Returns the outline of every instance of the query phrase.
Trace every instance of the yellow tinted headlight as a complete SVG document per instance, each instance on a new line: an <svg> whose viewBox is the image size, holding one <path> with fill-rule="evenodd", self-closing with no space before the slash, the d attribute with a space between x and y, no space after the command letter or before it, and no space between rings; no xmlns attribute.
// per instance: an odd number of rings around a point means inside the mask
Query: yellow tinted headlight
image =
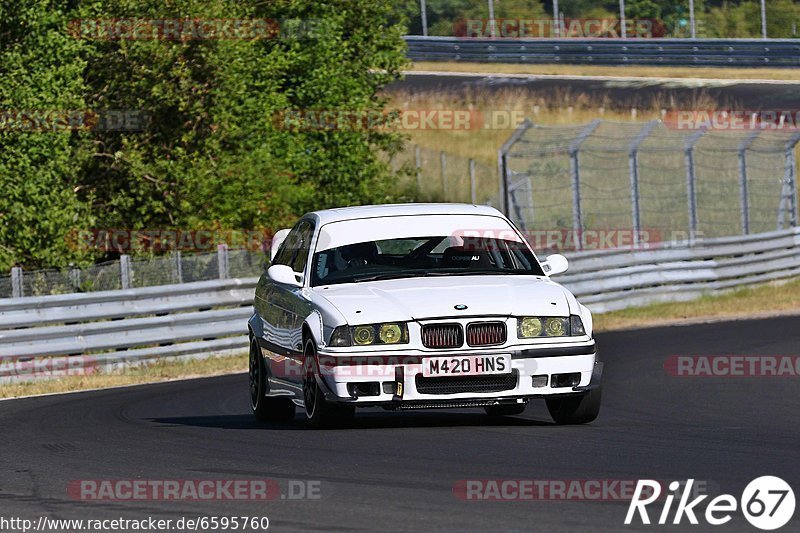
<svg viewBox="0 0 800 533"><path fill-rule="evenodd" d="M567 319L563 318L547 318L545 325L545 331L548 336L563 336L567 335Z"/></svg>
<svg viewBox="0 0 800 533"><path fill-rule="evenodd" d="M368 345L373 343L375 339L374 335L374 331L372 326L358 326L354 328L354 340L357 345Z"/></svg>
<svg viewBox="0 0 800 533"><path fill-rule="evenodd" d="M542 323L540 319L535 317L527 317L521 319L518 326L518 333L520 338L527 338L536 337L540 335L542 331Z"/></svg>
<svg viewBox="0 0 800 533"><path fill-rule="evenodd" d="M379 331L379 338L381 342L388 344L394 344L400 342L402 339L402 330L398 324L381 324Z"/></svg>

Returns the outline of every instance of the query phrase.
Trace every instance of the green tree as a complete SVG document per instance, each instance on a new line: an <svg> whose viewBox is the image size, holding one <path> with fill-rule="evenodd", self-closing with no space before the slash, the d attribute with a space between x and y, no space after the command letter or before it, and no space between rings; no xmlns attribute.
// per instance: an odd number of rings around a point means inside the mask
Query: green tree
<svg viewBox="0 0 800 533"><path fill-rule="evenodd" d="M86 45L65 34L67 2L39 0L10 0L0 4L0 270L5 271L13 265L47 265L86 261L87 254L71 246L68 235L93 223L91 212L79 196L81 184L80 169L88 154L86 134L55 125L53 132L54 117L72 110L80 112L85 109L83 72L86 67L84 55Z"/></svg>
<svg viewBox="0 0 800 533"><path fill-rule="evenodd" d="M19 263L31 268L92 259L91 253L71 248L69 234L81 228L272 228L283 226L308 209L372 202L403 201L409 197L393 184L387 158L400 149L403 137L390 131L290 130L275 119L288 110L339 110L352 114L382 113L386 103L379 90L398 76L405 63L403 19L388 0L281 0L276 2L196 0L101 0L79 3L58 0L12 1L0 6L0 107L6 110L79 110L104 114L108 109L146 118L141 129L121 131L100 127L90 131L0 132L0 269ZM105 25L93 26L92 21L135 19L276 20L283 33L259 39L110 39L103 35Z"/></svg>

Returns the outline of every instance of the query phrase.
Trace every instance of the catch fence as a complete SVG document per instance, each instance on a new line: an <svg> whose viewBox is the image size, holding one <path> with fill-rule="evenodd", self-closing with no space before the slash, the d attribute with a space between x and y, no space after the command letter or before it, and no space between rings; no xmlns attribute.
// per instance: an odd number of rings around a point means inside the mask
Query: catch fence
<svg viewBox="0 0 800 533"><path fill-rule="evenodd" d="M525 120L499 152L503 191L503 208L524 231L569 231L578 236L590 231L629 229L635 241L646 235L649 242L686 241L691 244L700 239L752 234L779 230L798 226L796 150L800 135L797 131L766 130L736 131L678 130L666 127L661 121L642 123L624 123L596 120L588 124L572 126L541 126ZM576 250L582 250L581 238L575 238Z"/></svg>

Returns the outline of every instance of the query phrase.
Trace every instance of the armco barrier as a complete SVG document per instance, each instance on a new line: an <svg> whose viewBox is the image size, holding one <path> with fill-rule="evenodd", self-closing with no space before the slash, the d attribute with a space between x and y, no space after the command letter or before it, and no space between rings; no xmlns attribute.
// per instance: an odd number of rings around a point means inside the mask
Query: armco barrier
<svg viewBox="0 0 800 533"><path fill-rule="evenodd" d="M13 362L51 358L49 369L69 366L70 356L89 355L81 359L81 365L93 365L125 363L175 356L200 356L211 353L247 349L246 322L251 313L256 278L208 281L114 291L7 299L0 300L0 362ZM19 364L0 365L0 379L37 377L34 373L18 376Z"/></svg>
<svg viewBox="0 0 800 533"><path fill-rule="evenodd" d="M210 281L115 291L9 299L0 299L0 381L37 377L35 373L20 375L19 366L8 362L48 360L50 370L67 369L77 355L82 366L129 363L159 358L184 356L201 357L208 353L247 349L246 321L251 312L256 278ZM586 251L569 254L570 270L553 278L569 288L595 313L663 301L688 300L713 291L800 276L800 228L774 232L705 240L686 246L633 251L619 250Z"/></svg>
<svg viewBox="0 0 800 533"><path fill-rule="evenodd" d="M719 66L751 67L760 66L785 67L800 66L800 40L790 39L606 39L542 39L438 37L405 36L409 58L414 61L449 61L472 62L594 64L609 65Z"/></svg>
<svg viewBox="0 0 800 533"><path fill-rule="evenodd" d="M603 312L665 301L689 300L714 291L800 276L800 227L767 233L710 239L696 243L692 246L635 251L613 250L580 252L569 255L570 267L567 272L553 278L567 287L594 312Z"/></svg>

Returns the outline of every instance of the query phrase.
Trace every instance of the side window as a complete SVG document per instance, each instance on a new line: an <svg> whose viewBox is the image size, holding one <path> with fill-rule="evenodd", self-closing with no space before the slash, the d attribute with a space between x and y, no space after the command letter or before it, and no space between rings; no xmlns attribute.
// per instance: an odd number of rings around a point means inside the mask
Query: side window
<svg viewBox="0 0 800 533"><path fill-rule="evenodd" d="M291 265L294 272L304 272L308 260L313 232L314 227L312 223L308 221L302 221L298 237L296 252Z"/></svg>
<svg viewBox="0 0 800 533"><path fill-rule="evenodd" d="M299 224L297 224L290 232L279 248L272 262L275 265L283 265L290 266L294 251L291 243L296 242L299 229Z"/></svg>
<svg viewBox="0 0 800 533"><path fill-rule="evenodd" d="M290 266L296 272L303 272L307 261L314 227L312 223L308 220L301 220L289 233L277 253L273 262L275 264Z"/></svg>

